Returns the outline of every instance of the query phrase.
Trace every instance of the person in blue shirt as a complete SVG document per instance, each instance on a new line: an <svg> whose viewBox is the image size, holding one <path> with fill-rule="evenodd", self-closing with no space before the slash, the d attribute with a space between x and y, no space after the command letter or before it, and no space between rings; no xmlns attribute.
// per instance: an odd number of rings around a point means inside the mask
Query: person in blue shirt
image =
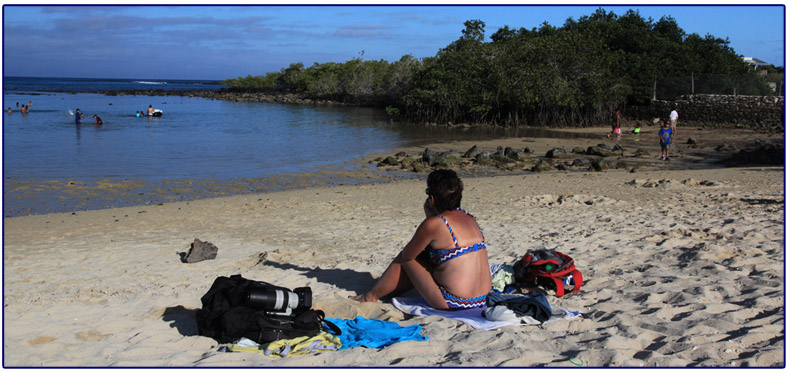
<svg viewBox="0 0 788 373"><path fill-rule="evenodd" d="M658 133L662 153L661 160L669 160L669 156L670 146L673 134L671 127L670 121L666 121L663 126Z"/></svg>

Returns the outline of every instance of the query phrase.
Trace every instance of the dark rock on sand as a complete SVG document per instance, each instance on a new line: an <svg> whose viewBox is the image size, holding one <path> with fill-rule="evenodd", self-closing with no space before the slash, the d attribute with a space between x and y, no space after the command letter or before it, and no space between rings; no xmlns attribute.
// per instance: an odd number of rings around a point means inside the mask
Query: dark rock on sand
<svg viewBox="0 0 788 373"><path fill-rule="evenodd" d="M475 156L475 160L478 162L484 162L492 160L493 155L494 154L489 151L482 151Z"/></svg>
<svg viewBox="0 0 788 373"><path fill-rule="evenodd" d="M722 162L728 166L751 165L783 165L785 157L784 146L781 142L776 142L756 141L754 147L744 149L733 155L728 159Z"/></svg>
<svg viewBox="0 0 788 373"><path fill-rule="evenodd" d="M428 165L433 165L437 156L437 153L428 148L425 148L424 153L423 151L421 160Z"/></svg>
<svg viewBox="0 0 788 373"><path fill-rule="evenodd" d="M549 171L553 169L553 168L552 164L548 161L544 159L540 159L536 165L535 164L531 170L531 171L536 172Z"/></svg>
<svg viewBox="0 0 788 373"><path fill-rule="evenodd" d="M605 148L597 145L598 146L591 146L586 150L586 154L589 155L593 155L597 156L606 157L615 155L614 153L610 151L609 147Z"/></svg>
<svg viewBox="0 0 788 373"><path fill-rule="evenodd" d="M452 165L462 163L462 155L458 152L452 150L444 152L438 154L434 157L433 162L429 165L433 166L435 165L444 167Z"/></svg>
<svg viewBox="0 0 788 373"><path fill-rule="evenodd" d="M505 158L509 158L515 160L520 160L525 156L524 152L510 147L506 147L504 151Z"/></svg>
<svg viewBox="0 0 788 373"><path fill-rule="evenodd" d="M206 260L212 260L217 256L218 250L216 246L209 242L203 242L196 238L192 244L187 254L182 255L181 261L184 263L194 263Z"/></svg>
<svg viewBox="0 0 788 373"><path fill-rule="evenodd" d="M549 158L565 158L569 156L563 148L553 148L546 153L546 157Z"/></svg>
<svg viewBox="0 0 788 373"><path fill-rule="evenodd" d="M465 158L470 158L472 159L478 157L476 156L482 152L475 144L474 146L469 149L464 155Z"/></svg>

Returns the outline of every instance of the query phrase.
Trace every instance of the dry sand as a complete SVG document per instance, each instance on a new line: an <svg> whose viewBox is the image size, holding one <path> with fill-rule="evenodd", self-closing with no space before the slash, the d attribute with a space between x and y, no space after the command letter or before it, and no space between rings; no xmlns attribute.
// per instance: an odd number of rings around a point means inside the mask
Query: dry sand
<svg viewBox="0 0 788 373"><path fill-rule="evenodd" d="M784 167L752 167L681 170L659 162L652 169L640 171L568 172L466 178L464 207L476 216L487 237L490 263L513 263L529 249L553 248L573 256L586 281L581 293L562 298L547 297L551 304L583 312L583 318L559 321L543 326L511 326L489 331L476 330L455 320L434 316L409 318L388 303L357 303L346 298L367 289L406 242L421 219L424 182L412 180L370 185L326 187L145 206L4 219L4 367L138 366L285 366L318 367L332 366L551 367L679 367L785 366L784 233ZM288 287L310 286L315 294L315 306L335 318L367 317L421 325L429 340L403 342L379 349L356 348L277 360L253 353L219 353L217 341L198 335L194 315L202 297L216 277L235 274ZM196 237L219 247L217 259L191 264L180 263L180 255ZM560 140L537 143L538 152L559 144Z"/></svg>

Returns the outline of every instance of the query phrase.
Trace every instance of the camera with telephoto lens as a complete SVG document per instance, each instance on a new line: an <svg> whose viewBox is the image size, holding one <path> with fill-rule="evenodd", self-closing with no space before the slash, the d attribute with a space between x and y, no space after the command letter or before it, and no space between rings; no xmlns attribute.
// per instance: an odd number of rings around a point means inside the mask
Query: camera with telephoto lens
<svg viewBox="0 0 788 373"><path fill-rule="evenodd" d="M294 288L291 292L289 289L268 284L264 282L257 282L250 285L247 290L246 305L251 308L262 310L275 315L291 315L293 311L300 311L312 308L312 293L311 288L307 287Z"/></svg>

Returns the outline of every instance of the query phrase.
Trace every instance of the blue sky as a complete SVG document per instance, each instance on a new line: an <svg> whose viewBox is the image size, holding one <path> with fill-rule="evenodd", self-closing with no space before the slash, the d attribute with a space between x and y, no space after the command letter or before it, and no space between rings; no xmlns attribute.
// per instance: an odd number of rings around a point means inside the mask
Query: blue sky
<svg viewBox="0 0 788 373"><path fill-rule="evenodd" d="M657 20L664 16L672 16L686 33L709 34L730 40L730 46L740 55L755 57L778 66L784 66L785 34L785 8L780 4L760 6L748 5L707 5L681 6L632 4L628 5L555 5L551 6L511 5L492 6L450 5L419 6L411 5L370 6L358 5L334 6L327 5L253 6L100 6L31 6L3 5L3 76L181 79L223 79L277 71L293 62L303 62L307 67L313 63L343 62L363 54L363 59L395 61L407 53L419 58L431 56L460 36L465 20L479 19L485 22L487 37L503 26L532 29L546 22L560 27L568 17L577 19L600 8L622 15L629 9L639 10L642 17Z"/></svg>

